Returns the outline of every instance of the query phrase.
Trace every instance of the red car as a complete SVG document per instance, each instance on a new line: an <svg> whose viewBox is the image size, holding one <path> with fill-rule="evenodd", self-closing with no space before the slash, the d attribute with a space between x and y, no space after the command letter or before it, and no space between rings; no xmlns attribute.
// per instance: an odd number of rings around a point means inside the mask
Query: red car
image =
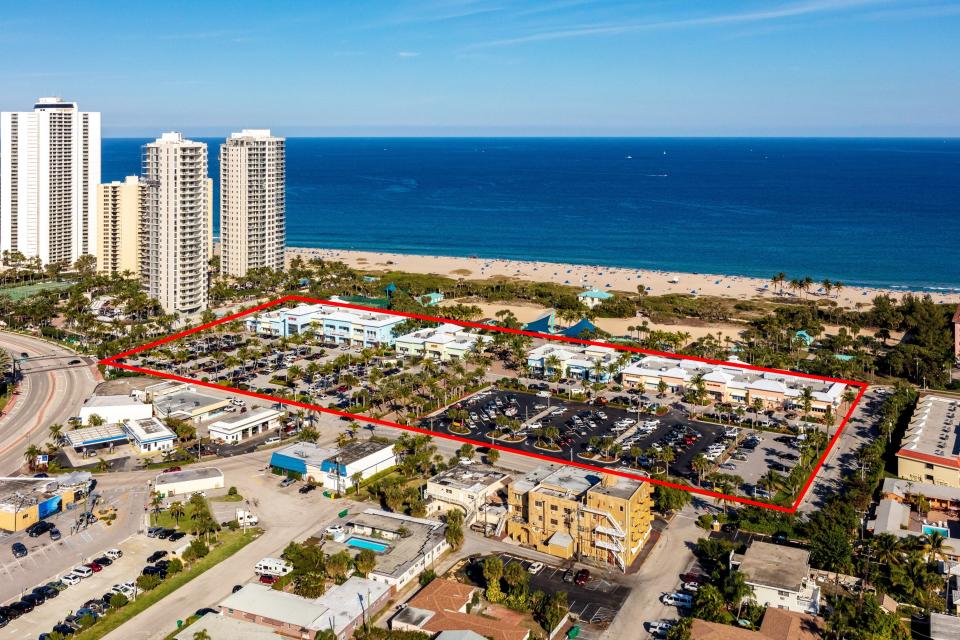
<svg viewBox="0 0 960 640"><path fill-rule="evenodd" d="M183 469L179 466L175 466L173 467L165 468L162 472L162 473L166 473L177 472L181 471Z"/></svg>
<svg viewBox="0 0 960 640"><path fill-rule="evenodd" d="M270 575L260 575L259 582L263 584L270 585L275 583L280 579L276 576Z"/></svg>
<svg viewBox="0 0 960 640"><path fill-rule="evenodd" d="M342 385L338 387L337 386L337 391L341 393L344 393L349 390L350 386L349 388L347 385Z"/></svg>
<svg viewBox="0 0 960 640"><path fill-rule="evenodd" d="M96 563L96 562L92 562L84 565L90 569L94 572L99 572L102 570L102 566Z"/></svg>
<svg viewBox="0 0 960 640"><path fill-rule="evenodd" d="M575 583L579 586L583 586L588 582L590 578L590 571L586 569L582 569L578 571L575 577Z"/></svg>

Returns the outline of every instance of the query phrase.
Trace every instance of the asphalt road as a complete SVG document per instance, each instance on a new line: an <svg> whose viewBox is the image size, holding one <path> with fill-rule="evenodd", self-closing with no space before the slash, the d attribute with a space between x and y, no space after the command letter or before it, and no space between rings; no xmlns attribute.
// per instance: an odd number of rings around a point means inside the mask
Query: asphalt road
<svg viewBox="0 0 960 640"><path fill-rule="evenodd" d="M48 426L53 423L65 423L68 418L75 415L85 399L93 390L97 383L94 364L96 359L82 356L55 344L22 335L0 332L0 347L16 357L25 352L31 357L42 356L54 356L42 360L26 361L23 366L23 378L12 406L0 419L0 475L8 476L17 473L24 464L23 453L30 444L43 445L48 439ZM69 361L80 359L82 364L70 365Z"/></svg>

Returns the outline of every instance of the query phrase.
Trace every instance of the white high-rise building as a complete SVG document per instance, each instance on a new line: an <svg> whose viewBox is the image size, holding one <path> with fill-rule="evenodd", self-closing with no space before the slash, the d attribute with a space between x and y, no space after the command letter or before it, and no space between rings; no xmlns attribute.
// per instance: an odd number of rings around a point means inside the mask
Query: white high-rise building
<svg viewBox="0 0 960 640"><path fill-rule="evenodd" d="M167 313L193 314L206 309L208 298L208 275L207 270L210 248L212 213L212 181L208 176L208 160L206 144L185 139L180 132L168 132L155 141L144 146L142 178L145 184L140 225L140 268L141 280L149 296L156 298Z"/></svg>
<svg viewBox="0 0 960 640"><path fill-rule="evenodd" d="M285 237L285 139L272 136L269 130L243 130L227 139L220 149L220 212L221 270L229 276L243 277L249 269L264 267L280 270L284 267Z"/></svg>
<svg viewBox="0 0 960 640"><path fill-rule="evenodd" d="M97 255L96 190L101 178L100 112L80 112L76 104L57 97L41 97L30 112L0 112L0 251L18 251L27 257L39 257L43 263L71 263L84 254Z"/></svg>

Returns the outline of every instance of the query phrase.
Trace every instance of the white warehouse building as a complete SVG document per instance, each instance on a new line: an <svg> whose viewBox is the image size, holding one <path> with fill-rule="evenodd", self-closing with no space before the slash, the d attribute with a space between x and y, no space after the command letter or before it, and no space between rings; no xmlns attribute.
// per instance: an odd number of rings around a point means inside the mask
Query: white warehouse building
<svg viewBox="0 0 960 640"><path fill-rule="evenodd" d="M82 425L89 424L91 416L96 415L103 419L104 424L117 424L127 421L131 422L148 419L153 416L153 409L152 405L144 403L128 395L95 395L86 399L78 414Z"/></svg>

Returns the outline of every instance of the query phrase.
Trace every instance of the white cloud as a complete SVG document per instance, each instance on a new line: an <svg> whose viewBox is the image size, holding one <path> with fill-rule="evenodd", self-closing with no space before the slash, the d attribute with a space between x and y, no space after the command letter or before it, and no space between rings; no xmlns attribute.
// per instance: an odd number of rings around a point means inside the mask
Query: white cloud
<svg viewBox="0 0 960 640"><path fill-rule="evenodd" d="M411 58L420 56L420 52L405 51L401 51L396 54L402 58Z"/></svg>
<svg viewBox="0 0 960 640"><path fill-rule="evenodd" d="M891 0L808 0L808 1L774 7L758 11L715 15L692 18L631 23L595 24L583 24L511 38L497 40L469 45L467 49L498 47L533 42L602 35L614 35L640 31L730 24L757 23L828 12L836 12L848 9L889 2Z"/></svg>

